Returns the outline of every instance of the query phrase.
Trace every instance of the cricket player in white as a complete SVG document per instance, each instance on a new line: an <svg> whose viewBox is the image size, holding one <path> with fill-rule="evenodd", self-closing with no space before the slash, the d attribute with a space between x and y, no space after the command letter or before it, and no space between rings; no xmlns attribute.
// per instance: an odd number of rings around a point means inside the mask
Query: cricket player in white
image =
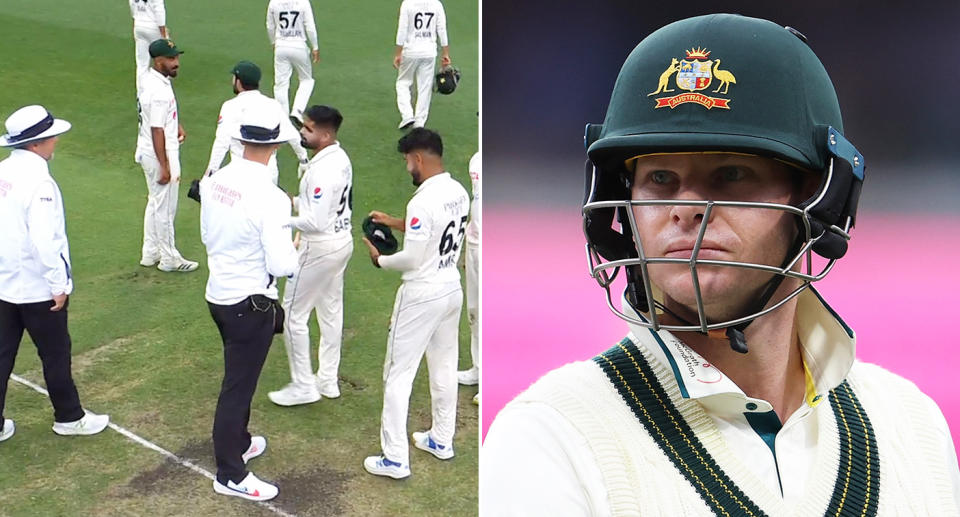
<svg viewBox="0 0 960 517"><path fill-rule="evenodd" d="M344 273L353 251L353 240L351 235L352 193L352 166L349 158L336 139L343 118L337 109L326 106L313 106L305 112L304 124L300 132L304 145L316 151L300 181L299 195L293 201L299 215L292 218L291 225L300 232L298 268L293 277L285 283L283 305L287 316L284 335L292 382L280 390L267 394L271 401L284 407L315 402L323 397L339 398L338 378L343 324L343 291ZM315 378L311 366L308 320L315 309L317 313L321 337L318 355L318 369Z"/></svg>
<svg viewBox="0 0 960 517"><path fill-rule="evenodd" d="M266 101L275 105L277 111L282 112L281 125L286 126L284 132L296 136L288 142L293 149L303 167L306 163L308 157L305 149L300 145L300 139L279 103L262 94L258 89L262 70L255 64L248 61L239 61L232 71L232 84L235 97L224 102L219 113L215 138L206 172L208 176L220 168L229 150L231 162L242 158L243 146L240 141L231 137L238 131L244 112L252 106L260 106ZM272 182L277 186L279 175L276 153L273 153L267 166Z"/></svg>
<svg viewBox="0 0 960 517"><path fill-rule="evenodd" d="M480 245L481 223L481 155L478 151L471 158L469 162L469 172L471 179L473 197L470 209L470 219L466 232L466 278L468 318L471 331L471 355L472 365L470 369L458 372L458 381L464 385L477 385L480 380L480 330L481 326L479 297L480 283ZM473 400L479 405L479 391Z"/></svg>
<svg viewBox="0 0 960 517"><path fill-rule="evenodd" d="M405 0L401 3L393 64L398 71L396 83L397 103L401 118L399 129L405 129L411 126L423 127L427 121L434 81L438 39L442 50L441 66L446 66L451 64L446 26L446 20L443 6L439 0ZM411 88L416 81L417 95L416 112L411 104Z"/></svg>
<svg viewBox="0 0 960 517"><path fill-rule="evenodd" d="M445 171L442 159L442 142L439 134L424 128L416 128L399 140L398 150L404 154L413 182L418 188L406 208L405 220L378 211L370 212L374 221L405 233L403 249L392 255L383 255L364 237L374 266L403 272L391 319L384 370L384 401L381 424L382 455L366 457L364 468L372 474L398 479L410 476L408 441L406 430L409 401L416 372L422 357L426 354L430 385L432 413L432 428L426 431L413 433L414 445L440 459L452 459L457 399L458 326L463 297L457 265L467 223L470 200L464 188Z"/></svg>
<svg viewBox="0 0 960 517"><path fill-rule="evenodd" d="M279 101L285 111L289 110L291 117L302 123L302 114L307 105L315 84L312 74L311 62L319 63L318 41L312 8L309 0L271 0L268 6L266 21L267 33L275 52L274 91L274 98ZM294 98L292 110L289 107L288 95L291 75L294 68L297 72L299 84ZM308 38L312 51L308 51L307 42Z"/></svg>
<svg viewBox="0 0 960 517"><path fill-rule="evenodd" d="M177 104L170 80L178 75L180 51L171 40L162 39L152 42L148 50L155 64L142 78L142 90L137 98L140 122L135 159L143 168L149 194L144 219L144 239L140 264L146 267L157 265L161 271L189 272L198 268L197 262L184 259L175 246L174 222L178 203L180 176L179 147L186 135L179 121Z"/></svg>
<svg viewBox="0 0 960 517"><path fill-rule="evenodd" d="M150 43L161 38L165 39L169 38L169 32L166 26L166 16L164 0L128 0L134 23L133 29L135 46L135 73L137 92L140 92L140 76L148 71L150 67L150 57L148 49Z"/></svg>

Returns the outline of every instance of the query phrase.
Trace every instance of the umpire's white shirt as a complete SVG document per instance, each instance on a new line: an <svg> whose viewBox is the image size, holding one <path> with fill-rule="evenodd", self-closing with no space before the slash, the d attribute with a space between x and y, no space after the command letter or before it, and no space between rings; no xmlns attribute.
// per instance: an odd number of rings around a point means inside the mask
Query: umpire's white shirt
<svg viewBox="0 0 960 517"><path fill-rule="evenodd" d="M299 143L299 134L292 126L285 112L279 102L263 94L258 90L247 90L239 93L234 97L224 102L219 113L216 132L206 172L218 171L228 151L231 157L231 162L242 159L243 151L243 144L231 135L239 134L239 129L243 115L249 107L253 106L261 110L264 102L269 102L275 105L277 111L281 113L281 124L290 126L290 133L297 136L290 141L291 145ZM268 165L271 176L275 180L277 175L276 152ZM305 154L299 158L307 158Z"/></svg>
<svg viewBox="0 0 960 517"><path fill-rule="evenodd" d="M266 21L266 27L271 44L278 46L305 47L308 39L312 50L318 50L318 41L315 23L311 5L308 0L271 0L268 6Z"/></svg>
<svg viewBox="0 0 960 517"><path fill-rule="evenodd" d="M2 240L0 247L0 299L13 304L35 303L53 299L53 295L70 294L73 288L69 251L61 192L49 172L47 161L35 153L25 150L13 150L9 157L0 163L0 233Z"/></svg>
<svg viewBox="0 0 960 517"><path fill-rule="evenodd" d="M230 163L214 175L205 177L200 183L201 201L201 239L207 250L208 266L210 273L206 287L206 300L217 305L233 305L251 295L261 294L277 300L276 278L293 274L297 265L297 253L292 243L290 231L290 200L284 192L271 183L267 177L266 165L242 159Z"/></svg>
<svg viewBox="0 0 960 517"><path fill-rule="evenodd" d="M437 39L441 46L448 46L448 42L445 13L443 6L439 0L405 0L401 4L396 41L396 46L402 46L402 56L410 58L428 58L437 56Z"/></svg>
<svg viewBox="0 0 960 517"><path fill-rule="evenodd" d="M351 205L352 167L349 157L337 141L317 153L309 162L307 170L301 179L299 193L294 202L298 215L292 218L291 223L298 230L302 231L301 239L312 241L329 241L345 239L351 239Z"/></svg>
<svg viewBox="0 0 960 517"><path fill-rule="evenodd" d="M381 255L378 261L382 268L403 271L402 280L406 282L425 282L436 283L459 282L460 276L457 266L468 217L470 200L463 186L451 177L450 172L443 172L427 179L420 185L407 205L403 249L393 255Z"/></svg>
<svg viewBox="0 0 960 517"><path fill-rule="evenodd" d="M135 25L144 25L156 28L157 27L166 25L164 0L129 0L130 9Z"/></svg>
<svg viewBox="0 0 960 517"><path fill-rule="evenodd" d="M138 105L140 120L139 131L137 143L137 162L140 155L155 156L152 137L152 128L163 128L165 137L165 145L167 152L175 152L179 150L178 132L178 107L170 79L151 67L148 72L141 76L141 91L138 97Z"/></svg>

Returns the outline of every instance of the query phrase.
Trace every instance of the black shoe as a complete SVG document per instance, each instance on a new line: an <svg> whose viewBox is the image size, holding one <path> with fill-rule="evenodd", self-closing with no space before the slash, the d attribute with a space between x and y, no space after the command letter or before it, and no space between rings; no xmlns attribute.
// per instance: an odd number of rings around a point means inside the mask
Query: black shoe
<svg viewBox="0 0 960 517"><path fill-rule="evenodd" d="M303 126L303 122L295 116L291 115L289 118L294 127L299 131Z"/></svg>

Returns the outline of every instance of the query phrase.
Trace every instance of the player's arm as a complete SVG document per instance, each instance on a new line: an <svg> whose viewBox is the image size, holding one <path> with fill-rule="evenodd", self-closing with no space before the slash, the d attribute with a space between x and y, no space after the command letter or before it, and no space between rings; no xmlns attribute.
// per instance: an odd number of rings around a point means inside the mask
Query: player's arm
<svg viewBox="0 0 960 517"><path fill-rule="evenodd" d="M396 231L405 232L405 223L403 219L389 215L383 212L374 210L368 214L372 219L373 222L385 225Z"/></svg>
<svg viewBox="0 0 960 517"><path fill-rule="evenodd" d="M451 64L451 60L449 52L449 45L447 31L445 12L442 4L439 4L437 15L437 19L436 30L438 39L441 46L442 57L441 58L441 66L447 66Z"/></svg>
<svg viewBox="0 0 960 517"><path fill-rule="evenodd" d="M378 266L387 269L402 271L414 270L421 266L428 256L428 247L435 229L433 227L432 218L423 216L429 211L424 207L420 206L418 201L415 197L408 204L406 208L406 219L400 223L405 235L403 249L392 255L380 257L377 263Z"/></svg>
<svg viewBox="0 0 960 517"><path fill-rule="evenodd" d="M158 24L160 33L162 38L168 38L168 30L166 26L166 17L164 0L150 0L149 6L154 14L154 18Z"/></svg>
<svg viewBox="0 0 960 517"><path fill-rule="evenodd" d="M271 2L268 7L266 18L266 28L269 40L271 45L275 45L276 33L276 9L273 3Z"/></svg>
<svg viewBox="0 0 960 517"><path fill-rule="evenodd" d="M311 4L307 0L304 10L304 18L303 22L305 31L312 50L311 56L314 63L320 62L317 31Z"/></svg>
<svg viewBox="0 0 960 517"><path fill-rule="evenodd" d="M149 106L150 112L151 134L152 143L155 154L160 167L160 175L158 179L158 184L165 185L171 180L169 162L166 151L166 142L165 133L163 125L169 110L169 99L160 97L152 99Z"/></svg>
<svg viewBox="0 0 960 517"><path fill-rule="evenodd" d="M262 216L261 241L264 251L267 272L275 277L289 277L296 271L298 259L296 250L291 239L290 226L290 202L286 195L277 188L271 196Z"/></svg>
<svg viewBox="0 0 960 517"><path fill-rule="evenodd" d="M226 116L224 107L222 107L218 116L217 127L209 161L206 170L206 176L220 168L226 155L229 151L231 140L230 132L232 125Z"/></svg>
<svg viewBox="0 0 960 517"><path fill-rule="evenodd" d="M301 190L296 203L298 215L291 218L291 223L294 228L303 232L314 233L321 231L329 225L333 213L332 204L337 201L336 197L339 192L337 182L323 180L332 177L331 171L318 170L314 168L308 172L302 182L306 188Z"/></svg>
<svg viewBox="0 0 960 517"><path fill-rule="evenodd" d="M29 237L38 254L38 258L43 268L43 277L48 285L56 305L50 310L60 310L70 292L70 268L65 236L59 234L56 228L59 224L58 214L62 206L57 189L51 180L41 184L34 193L27 208L27 224Z"/></svg>
<svg viewBox="0 0 960 517"><path fill-rule="evenodd" d="M402 60L402 52L406 39L408 29L409 19L408 8L406 3L403 3L400 8L398 27L396 38L396 43L393 62L394 68L398 68Z"/></svg>

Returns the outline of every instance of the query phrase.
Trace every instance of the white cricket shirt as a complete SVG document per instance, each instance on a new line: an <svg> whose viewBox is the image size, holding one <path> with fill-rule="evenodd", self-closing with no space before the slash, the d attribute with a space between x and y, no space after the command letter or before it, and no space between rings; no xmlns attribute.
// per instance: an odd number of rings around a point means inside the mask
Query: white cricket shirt
<svg viewBox="0 0 960 517"><path fill-rule="evenodd" d="M403 282L423 282L438 283L459 282L460 275L457 267L467 223L470 200L463 186L451 177L450 172L443 172L427 179L420 185L407 205L403 249L393 255L381 255L378 262L382 268L403 271L402 278Z"/></svg>
<svg viewBox="0 0 960 517"><path fill-rule="evenodd" d="M428 58L437 56L437 40L441 47L448 46L448 42L445 13L443 6L439 0L405 0L401 3L396 41L396 45L403 47L402 56L412 58Z"/></svg>
<svg viewBox="0 0 960 517"><path fill-rule="evenodd" d="M308 0L271 0L268 6L266 21L267 31L271 44L282 46L305 47L308 38L312 50L318 50L317 33L311 5Z"/></svg>
<svg viewBox="0 0 960 517"><path fill-rule="evenodd" d="M472 198L470 210L470 220L467 227L466 236L467 242L472 245L480 244L481 227L481 155L478 151L471 158L469 162L469 174L471 179L472 193Z"/></svg>
<svg viewBox="0 0 960 517"><path fill-rule="evenodd" d="M166 26L164 0L129 0L130 9L135 25L144 25L152 27Z"/></svg>
<svg viewBox="0 0 960 517"><path fill-rule="evenodd" d="M247 90L240 93L223 103L217 121L217 128L207 168L208 172L217 171L220 167L229 150L231 161L242 159L243 153L243 145L241 141L232 137L239 131L244 112L252 106L262 110L263 103L270 103L276 106L276 110L280 113L281 124L288 126L291 133L298 135L290 143L299 143L299 133L293 128L286 113L277 101L263 94L258 90ZM276 153L274 153L268 165L272 177L276 175ZM306 153L300 146L293 146L300 159L306 159Z"/></svg>
<svg viewBox="0 0 960 517"><path fill-rule="evenodd" d="M277 300L277 277L293 275L297 264L297 254L292 242L289 222L290 214L290 201L286 194L268 180L265 165L242 159L231 163L213 175L204 177L200 182L201 201L201 239L206 247L210 274L206 286L206 301L221 305L233 305L251 295L261 294Z"/></svg>
<svg viewBox="0 0 960 517"><path fill-rule="evenodd" d="M137 155L155 156L151 130L155 127L163 128L165 137L165 146L167 151L178 151L180 145L178 139L178 107L170 79L151 67L148 72L141 76L141 90L138 96L139 130L137 145Z"/></svg>
<svg viewBox="0 0 960 517"><path fill-rule="evenodd" d="M73 287L69 249L65 227L65 220L61 193L54 179L50 176L47 161L35 153L25 150L13 150L9 157L0 163L0 233L2 240L0 247L0 299L13 304L34 303L53 299L53 295L71 294Z"/></svg>
<svg viewBox="0 0 960 517"><path fill-rule="evenodd" d="M307 169L300 181L299 193L294 202L298 215L292 218L291 223L293 227L303 232L300 239L311 241L327 241L351 238L352 194L352 166L349 158L338 142L319 151L310 161Z"/></svg>

